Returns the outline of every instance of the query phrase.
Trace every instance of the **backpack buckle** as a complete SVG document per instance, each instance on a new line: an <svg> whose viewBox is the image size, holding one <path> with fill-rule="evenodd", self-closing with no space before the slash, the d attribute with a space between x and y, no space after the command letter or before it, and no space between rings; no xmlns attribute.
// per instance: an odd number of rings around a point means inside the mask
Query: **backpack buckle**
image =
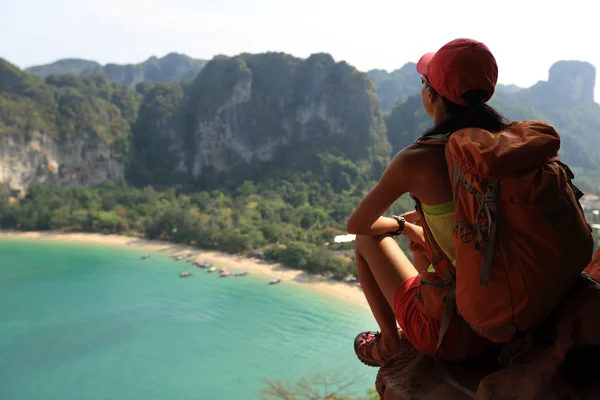
<svg viewBox="0 0 600 400"><path fill-rule="evenodd" d="M498 181L494 180L489 183L485 194L482 206L483 210L485 212L489 225L491 222L493 217L496 212L496 208Z"/></svg>
<svg viewBox="0 0 600 400"><path fill-rule="evenodd" d="M488 204L496 202L498 185L498 180L495 180L490 182L489 181L486 192L484 196L484 202Z"/></svg>
<svg viewBox="0 0 600 400"><path fill-rule="evenodd" d="M451 273L447 272L444 275L443 279L444 283L447 288L451 289L455 287L455 281L454 277Z"/></svg>

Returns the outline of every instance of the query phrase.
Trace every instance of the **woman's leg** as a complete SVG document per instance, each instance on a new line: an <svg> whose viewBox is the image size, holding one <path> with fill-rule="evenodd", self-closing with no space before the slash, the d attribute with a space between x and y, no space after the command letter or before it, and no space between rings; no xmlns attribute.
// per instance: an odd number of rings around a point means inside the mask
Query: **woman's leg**
<svg viewBox="0 0 600 400"><path fill-rule="evenodd" d="M394 310L394 299L397 290L403 282L418 275L417 271L392 237L387 235L376 237L358 235L356 239L356 257L358 277L367 300L381 331L381 342L382 350L386 353L394 352L399 345L399 338Z"/></svg>

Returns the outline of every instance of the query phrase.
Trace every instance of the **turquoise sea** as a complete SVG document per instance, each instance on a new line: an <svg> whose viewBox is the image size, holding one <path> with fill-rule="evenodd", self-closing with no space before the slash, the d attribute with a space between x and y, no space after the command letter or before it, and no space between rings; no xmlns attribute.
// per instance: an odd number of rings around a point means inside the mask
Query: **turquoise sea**
<svg viewBox="0 0 600 400"><path fill-rule="evenodd" d="M16 240L1 240L0 248L0 400L109 400L258 399L263 398L264 379L295 381L321 374L357 379L351 389L354 395L364 395L374 384L376 370L360 364L353 353L352 340L360 330L377 328L373 318L365 309L302 286L289 284L267 285L268 278L253 275L225 278L170 259L167 255L152 253L151 259L141 260L142 250L115 247ZM177 277L182 270L190 270L195 274L187 279Z"/></svg>

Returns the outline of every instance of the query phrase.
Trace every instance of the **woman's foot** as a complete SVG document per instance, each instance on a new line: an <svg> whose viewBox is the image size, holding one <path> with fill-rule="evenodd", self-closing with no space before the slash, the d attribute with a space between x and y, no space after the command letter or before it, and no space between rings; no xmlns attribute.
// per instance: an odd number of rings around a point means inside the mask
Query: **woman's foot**
<svg viewBox="0 0 600 400"><path fill-rule="evenodd" d="M381 367L389 360L394 353L393 349L389 349L384 345L381 334L380 332L372 332L363 332L356 336L354 343L355 352L360 361L366 365L376 367ZM397 330L401 335L401 329Z"/></svg>

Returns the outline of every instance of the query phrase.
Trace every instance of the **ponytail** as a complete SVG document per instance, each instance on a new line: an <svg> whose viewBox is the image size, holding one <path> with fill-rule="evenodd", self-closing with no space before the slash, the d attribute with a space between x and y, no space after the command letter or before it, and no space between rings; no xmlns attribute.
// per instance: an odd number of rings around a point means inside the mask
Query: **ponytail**
<svg viewBox="0 0 600 400"><path fill-rule="evenodd" d="M457 131L466 128L478 128L486 130L493 133L504 130L507 126L506 119L498 112L493 108L481 101L488 92L477 89L462 94L462 98L467 101L468 105L464 106L452 102L444 97L441 98L447 112L451 117L445 121L426 132L422 137L443 134L448 136Z"/></svg>

